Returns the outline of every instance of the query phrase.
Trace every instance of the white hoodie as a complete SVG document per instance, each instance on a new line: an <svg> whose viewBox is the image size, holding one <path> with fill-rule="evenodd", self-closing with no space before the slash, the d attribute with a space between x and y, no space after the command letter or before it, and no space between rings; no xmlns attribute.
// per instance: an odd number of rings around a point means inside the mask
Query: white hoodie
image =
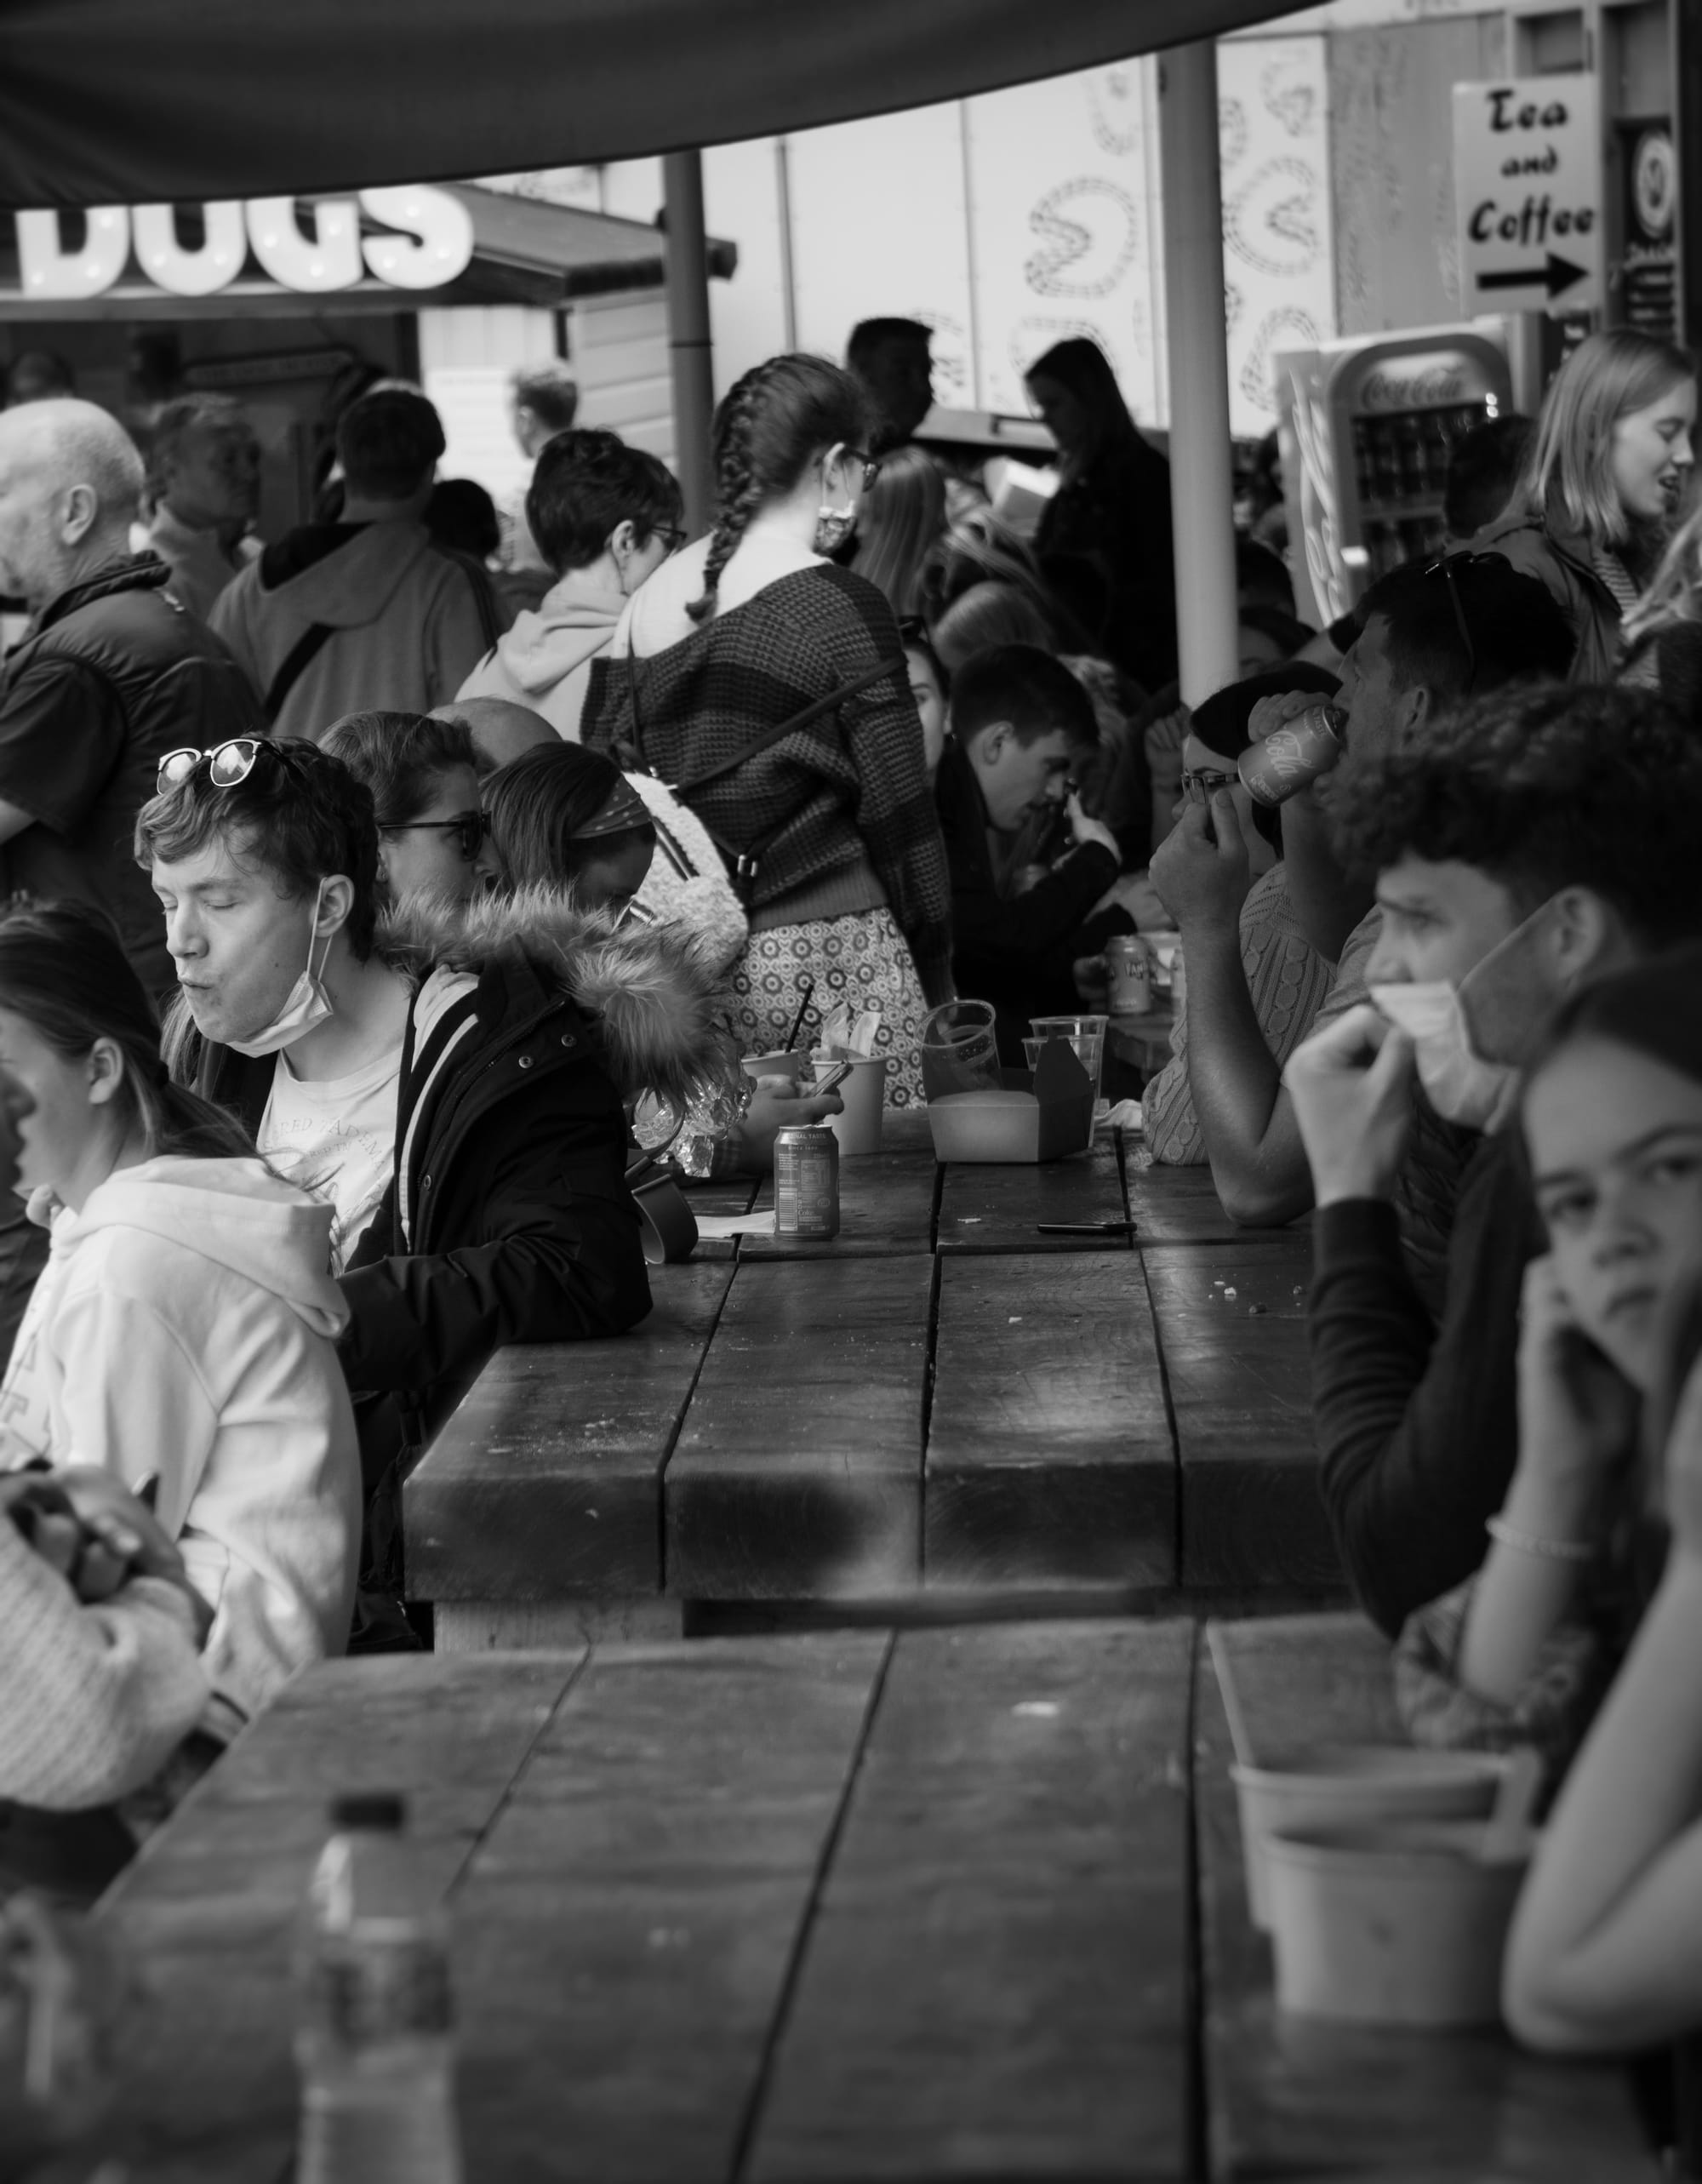
<svg viewBox="0 0 1702 2184"><path fill-rule="evenodd" d="M23 1319L0 1392L0 1468L14 1468L35 1456L102 1466L134 1488L158 1473L157 1517L180 1544L191 1577L215 1611L203 1664L217 1699L208 1726L228 1735L232 1722L218 1700L252 1717L300 1666L345 1648L353 1605L363 1489L353 1411L334 1342L348 1314L328 1269L331 1209L275 1178L258 1159L163 1157L117 1172L91 1193L80 1214L62 1209L53 1221L51 1254Z"/></svg>

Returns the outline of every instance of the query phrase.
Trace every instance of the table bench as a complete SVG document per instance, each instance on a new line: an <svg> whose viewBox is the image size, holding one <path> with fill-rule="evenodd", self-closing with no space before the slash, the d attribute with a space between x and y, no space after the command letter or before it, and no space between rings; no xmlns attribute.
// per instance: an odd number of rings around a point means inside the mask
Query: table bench
<svg viewBox="0 0 1702 2184"><path fill-rule="evenodd" d="M1478 2178L1484 2184L1547 2184L1572 2177L1595 2184L1648 2184L1657 2172L1636 2119L1626 2073L1615 2067L1546 2061L1522 2054L1499 2031L1414 2033L1282 2015L1273 2002L1270 1942L1248 1919L1236 1796L1227 1772L1232 1752L1218 1678L1202 1660L1197 1692L1196 1787L1211 2177L1219 2184L1256 2179L1339 2176L1408 2184ZM1271 1758L1312 1742L1406 1742L1392 1703L1387 1644L1358 1615L1317 1615L1219 1623L1214 1637L1259 1757Z"/></svg>
<svg viewBox="0 0 1702 2184"><path fill-rule="evenodd" d="M290 1955L300 1900L338 1792L402 1789L431 1868L453 1893L460 2032L460 2099L469 2184L559 2180L814 2180L1129 2177L1177 2184L1189 2174L1188 1729L1192 1627L1123 1623L580 1649L560 1655L326 1664L300 1678L209 1776L106 1901L99 1918L146 1981L128 2027L122 2130L134 2184L283 2184L294 2118Z"/></svg>

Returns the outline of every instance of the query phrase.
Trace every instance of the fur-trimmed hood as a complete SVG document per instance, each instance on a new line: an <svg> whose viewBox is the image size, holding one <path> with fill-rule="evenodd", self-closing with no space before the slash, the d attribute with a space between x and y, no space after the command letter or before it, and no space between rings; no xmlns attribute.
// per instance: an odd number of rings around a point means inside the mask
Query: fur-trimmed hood
<svg viewBox="0 0 1702 2184"><path fill-rule="evenodd" d="M545 984L561 987L580 1009L597 1021L608 1065L625 1094L644 1089L683 1095L723 1071L711 1005L714 978L688 933L660 924L617 929L607 914L581 911L564 890L539 886L480 899L466 907L415 900L381 918L375 946L381 958L419 984L433 973L480 975L494 958L516 951Z"/></svg>

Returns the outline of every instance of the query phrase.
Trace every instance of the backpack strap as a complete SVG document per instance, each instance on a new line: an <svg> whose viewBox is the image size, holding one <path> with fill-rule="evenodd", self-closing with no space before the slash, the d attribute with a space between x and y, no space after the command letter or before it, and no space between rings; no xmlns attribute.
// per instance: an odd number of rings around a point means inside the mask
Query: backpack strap
<svg viewBox="0 0 1702 2184"><path fill-rule="evenodd" d="M762 731L730 758L666 786L683 800L689 794L734 772L757 755L837 707L844 700L861 693L894 672L904 674L908 667L903 654L894 659L883 660L877 666L832 690L790 718Z"/></svg>
<svg viewBox="0 0 1702 2184"><path fill-rule="evenodd" d="M265 720L269 728L274 726L292 688L334 632L334 626L317 622L307 628L281 663L265 696L263 705Z"/></svg>

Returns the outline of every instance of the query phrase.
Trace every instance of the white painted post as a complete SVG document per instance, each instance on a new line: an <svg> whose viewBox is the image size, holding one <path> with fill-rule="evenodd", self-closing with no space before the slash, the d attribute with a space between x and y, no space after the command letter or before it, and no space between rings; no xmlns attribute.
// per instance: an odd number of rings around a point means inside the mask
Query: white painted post
<svg viewBox="0 0 1702 2184"><path fill-rule="evenodd" d="M701 156L695 148L666 154L664 162L666 283L675 439L675 468L683 493L685 524L691 537L707 530L713 517L714 493L710 440L714 398Z"/></svg>
<svg viewBox="0 0 1702 2184"><path fill-rule="evenodd" d="M1182 700L1193 706L1237 677L1238 654L1233 522L1233 476L1226 356L1217 81L1214 45L1202 42L1168 50L1160 56L1160 135L1174 552Z"/></svg>

